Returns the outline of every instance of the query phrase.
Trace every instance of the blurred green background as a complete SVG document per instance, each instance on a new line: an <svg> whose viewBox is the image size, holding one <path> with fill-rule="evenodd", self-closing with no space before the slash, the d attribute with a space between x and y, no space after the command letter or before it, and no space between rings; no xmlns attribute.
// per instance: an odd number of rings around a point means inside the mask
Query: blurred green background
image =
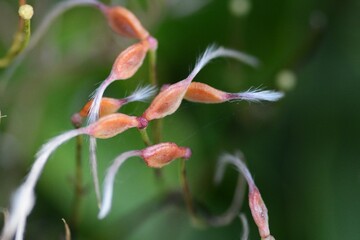
<svg viewBox="0 0 360 240"><path fill-rule="evenodd" d="M215 214L223 212L231 201L237 177L235 169L229 169L222 184L214 187L213 180L217 157L224 152L242 151L269 210L271 233L278 239L360 239L359 219L360 209L360 96L360 2L348 0L274 0L270 1L250 0L234 0L180 1L112 0L103 3L124 5L133 11L159 42L157 71L160 84L173 83L186 77L198 56L210 44L214 43L246 52L259 58L262 64L257 70L228 59L215 60L203 69L196 79L228 92L244 91L253 86L269 89L281 89L284 85L279 83L279 74L287 70L293 75L295 86L287 92L285 98L276 103L228 103L217 105L206 105L184 102L178 111L164 120L163 140L190 147L194 153L187 165L191 191L200 205ZM13 190L20 184L33 162L35 153L46 140L71 128L70 116L81 108L97 85L107 76L118 53L135 41L122 38L111 32L102 14L92 7L78 7L68 11L55 21L46 34L20 65L0 96L0 111L6 117L0 120L0 207L7 208ZM97 218L97 206L92 186L85 147L82 171L87 190L82 202L80 219L77 225L70 225L75 239L239 239L242 232L241 224L237 219L227 227L199 229L192 227L179 195L163 200L167 193L179 190L179 162L175 162L163 169L164 181L160 182L155 179L153 170L148 168L138 159L126 163L117 176L113 207L109 216L100 222ZM47 165L37 188L37 203L28 220L26 239L64 239L64 231L61 217L70 222L72 209L75 166L75 141L71 140L57 151ZM122 152L145 147L136 128L111 139L98 141L99 170L101 180L112 159ZM17 26L17 0L0 0L0 54L5 55ZM131 80L113 83L104 95L121 98L132 92L138 84L146 84L148 80L148 60ZM45 16L58 1L29 1L36 8L31 27L35 31ZM148 103L132 103L123 108L124 113L140 116ZM250 226L250 239L259 239L258 232L249 212L248 204L244 204L242 210L247 216ZM0 68L0 86L4 86L4 78L8 71Z"/></svg>

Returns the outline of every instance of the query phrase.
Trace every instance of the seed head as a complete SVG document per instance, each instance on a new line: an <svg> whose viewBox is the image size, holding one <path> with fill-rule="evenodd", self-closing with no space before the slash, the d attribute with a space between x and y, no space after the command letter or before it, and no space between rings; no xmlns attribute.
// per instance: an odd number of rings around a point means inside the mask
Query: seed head
<svg viewBox="0 0 360 240"><path fill-rule="evenodd" d="M132 45L119 54L114 63L109 78L112 81L119 79L120 80L127 79L133 76L142 64L148 50L149 50L149 43L145 40L140 42L139 42Z"/></svg>
<svg viewBox="0 0 360 240"><path fill-rule="evenodd" d="M155 145L149 147L143 150L141 156L145 161L149 167L158 168L160 168L168 164L172 161L178 158L190 159L191 155L191 151L189 148L177 146L175 143L171 143L167 142L168 143L162 143Z"/></svg>
<svg viewBox="0 0 360 240"><path fill-rule="evenodd" d="M127 9L123 7L117 6L113 7L109 7L104 5L101 8L105 14L108 20L108 22L113 31L125 37L134 38L142 40L146 39L150 35L143 26L135 15Z"/></svg>
<svg viewBox="0 0 360 240"><path fill-rule="evenodd" d="M142 128L144 123L140 121L138 117L130 116L123 114L119 113L115 113L104 117L100 119L96 122L86 127L89 135L96 138L105 139L110 138L121 133L130 128L137 127Z"/></svg>

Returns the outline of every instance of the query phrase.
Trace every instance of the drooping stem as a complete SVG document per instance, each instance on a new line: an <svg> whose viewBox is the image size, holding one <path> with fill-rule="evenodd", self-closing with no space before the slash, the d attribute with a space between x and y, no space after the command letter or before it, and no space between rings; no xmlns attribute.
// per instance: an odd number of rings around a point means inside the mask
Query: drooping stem
<svg viewBox="0 0 360 240"><path fill-rule="evenodd" d="M63 223L64 223L65 231L65 240L71 240L71 232L69 227L66 221L64 220L66 219L62 219Z"/></svg>
<svg viewBox="0 0 360 240"><path fill-rule="evenodd" d="M29 5L25 5L25 1L19 1L19 26L17 31L14 36L13 41L9 49L6 54L3 58L0 58L0 68L4 68L6 67L13 62L14 58L15 58L24 50L28 43L30 38L31 33L30 20L33 14L33 10L31 6Z"/></svg>

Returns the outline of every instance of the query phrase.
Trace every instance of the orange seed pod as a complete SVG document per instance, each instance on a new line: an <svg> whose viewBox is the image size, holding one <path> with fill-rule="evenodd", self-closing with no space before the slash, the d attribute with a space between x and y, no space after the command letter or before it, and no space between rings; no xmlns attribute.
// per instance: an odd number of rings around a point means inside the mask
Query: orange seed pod
<svg viewBox="0 0 360 240"><path fill-rule="evenodd" d="M259 191L256 186L249 186L249 204L252 215L255 222L258 227L259 233L262 239L265 239L271 237L269 228L268 217L268 211Z"/></svg>
<svg viewBox="0 0 360 240"><path fill-rule="evenodd" d="M120 53L120 54L116 59L114 63L109 77L107 78L111 81L119 79L127 79L133 76L142 64L147 52L149 49L149 45L147 41L142 41L132 45Z"/></svg>
<svg viewBox="0 0 360 240"><path fill-rule="evenodd" d="M119 109L126 101L123 99L119 99L103 97L101 100L100 110L99 113L99 117L101 117L114 113L119 110ZM84 118L87 117L93 100L91 98L91 100L87 102L85 106L79 111L80 116Z"/></svg>
<svg viewBox="0 0 360 240"><path fill-rule="evenodd" d="M101 8L106 16L109 24L113 31L125 37L134 38L142 40L146 39L150 35L143 26L135 15L127 9L123 7L117 6L113 7L109 7L104 5Z"/></svg>
<svg viewBox="0 0 360 240"><path fill-rule="evenodd" d="M149 121L155 119L159 119L164 117L173 113L177 110L180 105L188 87L190 82L188 79L186 79L172 85L168 86L159 93L154 99L150 105L145 111L142 116Z"/></svg>
<svg viewBox="0 0 360 240"><path fill-rule="evenodd" d="M142 125L147 125L147 122L145 123L141 121L136 117L123 114L119 113L115 113L104 117L100 119L96 122L88 126L87 129L88 135L98 138L105 139L110 138L123 132L130 128L136 127L140 128L145 127Z"/></svg>
<svg viewBox="0 0 360 240"><path fill-rule="evenodd" d="M168 143L162 143L148 147L141 151L141 157L145 160L146 164L150 167L156 168L160 168L168 164L172 161L178 158L180 158L189 159L191 155L191 151L189 148L177 146L175 143L171 143L167 142Z"/></svg>
<svg viewBox="0 0 360 240"><path fill-rule="evenodd" d="M195 102L206 103L221 103L227 101L228 99L227 100L228 93L218 90L206 84L197 82L192 82L187 90L187 91L184 98L189 101Z"/></svg>

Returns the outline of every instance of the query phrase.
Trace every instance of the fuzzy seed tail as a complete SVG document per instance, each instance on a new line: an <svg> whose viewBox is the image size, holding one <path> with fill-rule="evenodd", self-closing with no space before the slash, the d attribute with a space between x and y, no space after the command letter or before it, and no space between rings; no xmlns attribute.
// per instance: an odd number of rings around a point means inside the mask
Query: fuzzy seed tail
<svg viewBox="0 0 360 240"><path fill-rule="evenodd" d="M245 100L251 102L268 101L273 102L277 101L283 97L284 95L284 93L275 91L267 90L262 91L260 90L253 90L249 89L249 90L245 92L241 92L237 94L236 93L236 98L233 100Z"/></svg>
<svg viewBox="0 0 360 240"><path fill-rule="evenodd" d="M153 96L157 92L157 88L153 86L148 85L143 87L139 86L136 89L130 96L126 97L126 101L129 102L141 101L145 102L146 101Z"/></svg>
<svg viewBox="0 0 360 240"><path fill-rule="evenodd" d="M206 65L212 60L219 57L227 57L236 59L244 63L254 67L258 66L259 62L256 58L250 55L241 52L236 50L224 48L225 47L217 47L214 45L210 45L212 46L209 46L198 60L193 70L190 74L188 78L189 78L193 79L200 71Z"/></svg>
<svg viewBox="0 0 360 240"><path fill-rule="evenodd" d="M106 176L103 185L103 202L99 213L98 216L99 219L102 219L107 216L111 208L114 183L116 174L121 165L129 158L133 156L139 156L141 152L139 151L130 151L122 154L117 157L114 161L112 165L108 168Z"/></svg>
<svg viewBox="0 0 360 240"><path fill-rule="evenodd" d="M97 121L99 117L100 107L102 98L105 91L108 86L108 85L112 82L107 79L105 81L101 83L101 84L93 93L91 97L91 99L93 99L89 112L88 116L88 122L87 120L88 125L89 125Z"/></svg>
<svg viewBox="0 0 360 240"><path fill-rule="evenodd" d="M91 171L96 197L98 204L99 208L101 208L101 197L99 181L98 176L97 166L96 147L96 138L92 137L90 137L89 141L90 147L89 145L90 155L90 161Z"/></svg>

